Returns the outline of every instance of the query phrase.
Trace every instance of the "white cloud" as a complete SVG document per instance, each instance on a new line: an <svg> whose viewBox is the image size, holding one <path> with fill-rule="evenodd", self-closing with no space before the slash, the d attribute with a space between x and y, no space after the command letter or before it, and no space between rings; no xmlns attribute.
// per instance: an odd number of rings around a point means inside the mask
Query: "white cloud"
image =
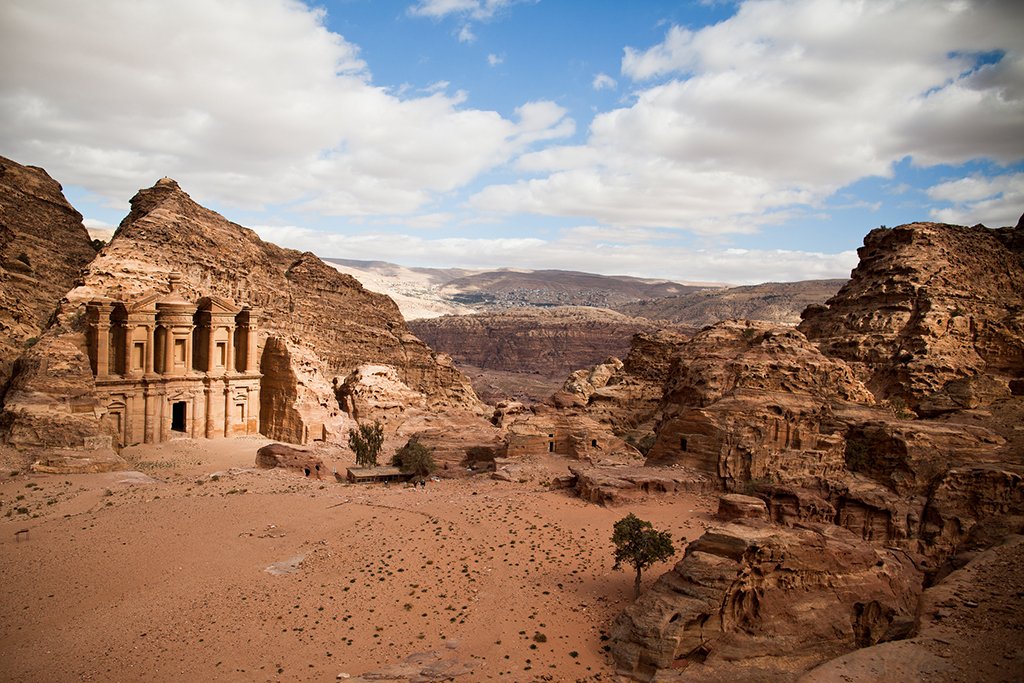
<svg viewBox="0 0 1024 683"><path fill-rule="evenodd" d="M490 53L492 54L488 54L487 59L488 64L492 67L498 66L504 62L504 57L496 54Z"/></svg>
<svg viewBox="0 0 1024 683"><path fill-rule="evenodd" d="M466 16L478 21L490 19L499 11L522 0L422 0L409 8L409 13L414 16L419 16L440 19L449 15Z"/></svg>
<svg viewBox="0 0 1024 683"><path fill-rule="evenodd" d="M544 149L519 159L520 169L547 172L546 176L485 188L471 200L476 207L506 212L522 211L588 218L615 225L678 227L708 233L752 230L771 219L771 213L797 205L818 206L837 190L866 176L891 177L894 163L908 156L917 164L957 163L983 157L1005 164L1024 159L1024 39L1018 28L1024 24L1024 6L1019 3L947 2L861 2L850 0L749 0L728 20L699 30L671 27L663 42L646 50L625 49L621 71L640 85L632 105L596 115L585 145ZM978 54L1004 52L998 64L978 67Z"/></svg>
<svg viewBox="0 0 1024 683"><path fill-rule="evenodd" d="M592 86L594 90L600 90L607 89L614 90L617 86L617 81L610 76L602 72L595 75L592 82Z"/></svg>
<svg viewBox="0 0 1024 683"><path fill-rule="evenodd" d="M173 3L126 3L108 0L77 4L55 0L13 0L0 4L0 62L9 66L0 71L0 128L5 132L1 152L23 162L41 165L60 180L121 201L165 175L175 177L200 200L252 207L292 201L332 214L365 215L416 211L439 193L450 192L524 151L527 145L571 128L571 120L546 118L548 130L538 129L538 120L511 121L494 112L464 107L465 93L433 92L425 96L404 98L374 85L356 46L323 27L324 13L291 0L180 0Z"/></svg>
<svg viewBox="0 0 1024 683"><path fill-rule="evenodd" d="M836 254L784 250L696 249L668 246L657 241L658 234L650 231L624 232L586 226L568 230L552 241L535 238L427 238L417 234L393 234L383 233L352 235L328 234L293 226L258 226L254 229L265 239L293 248L312 251L324 257L341 257L362 260L379 260L381 254L388 254L388 260L404 265L479 268L569 269L613 275L628 275L663 278L676 281L726 282L736 284L846 277L857 263L857 255L853 250Z"/></svg>
<svg viewBox="0 0 1024 683"><path fill-rule="evenodd" d="M466 24L461 26L457 35L459 42L466 43L472 43L476 41L477 37L472 30L470 24Z"/></svg>
<svg viewBox="0 0 1024 683"><path fill-rule="evenodd" d="M932 210L931 215L935 220L948 223L967 225L982 223L991 227L1015 226L1024 208L1024 173L1012 173L989 178L973 176L943 183L928 188L927 193L931 199L950 203L954 206Z"/></svg>

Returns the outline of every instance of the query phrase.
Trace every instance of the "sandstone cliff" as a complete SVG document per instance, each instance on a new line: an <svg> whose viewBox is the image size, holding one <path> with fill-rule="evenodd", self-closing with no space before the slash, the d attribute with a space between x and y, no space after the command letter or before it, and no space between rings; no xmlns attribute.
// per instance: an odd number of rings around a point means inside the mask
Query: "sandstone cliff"
<svg viewBox="0 0 1024 683"><path fill-rule="evenodd" d="M1024 377L1024 270L1021 257L1021 227L991 230L982 226L968 227L931 223L915 223L890 229L880 228L870 232L859 250L860 262L846 285L823 306L812 306L805 311L799 329L828 355L848 361L879 399L894 398L930 414L983 404L1010 395L1010 384Z"/></svg>
<svg viewBox="0 0 1024 683"><path fill-rule="evenodd" d="M95 253L80 214L65 200L60 185L39 168L24 166L0 156L0 403L11 372L11 367L17 357L40 336L64 294L71 289L78 274L94 257Z"/></svg>
<svg viewBox="0 0 1024 683"><path fill-rule="evenodd" d="M165 293L170 272L182 273L178 294L193 302L205 296L217 296L254 307L260 316L257 350L261 380L261 424L264 435L292 442L324 437L343 440L342 416L335 391L339 381L367 362L392 367L397 378L431 410L461 410L483 414L467 379L409 332L395 304L387 297L366 291L358 282L321 262L318 258L263 242L256 234L195 203L173 180L164 179L134 196L130 214L123 220L114 237L87 270L79 286L69 292L57 319L40 343L35 363L28 363L13 383L1 424L4 438L15 445L82 447L89 438L110 434L102 424L102 408L89 403L94 382L85 353L84 302L101 297L130 302L152 292ZM61 363L68 375L60 385L51 384L52 364ZM52 435L51 423L74 423L59 438ZM67 396L76 397L72 407Z"/></svg>
<svg viewBox="0 0 1024 683"><path fill-rule="evenodd" d="M452 316L412 321L408 324L413 332L433 348L451 355L457 363L486 369L564 377L570 371L598 363L611 356L623 356L629 351L629 340L636 332L653 332L658 327L650 321L633 318L605 309L578 307L559 307L548 309L518 309L497 313L485 313L463 316Z"/></svg>

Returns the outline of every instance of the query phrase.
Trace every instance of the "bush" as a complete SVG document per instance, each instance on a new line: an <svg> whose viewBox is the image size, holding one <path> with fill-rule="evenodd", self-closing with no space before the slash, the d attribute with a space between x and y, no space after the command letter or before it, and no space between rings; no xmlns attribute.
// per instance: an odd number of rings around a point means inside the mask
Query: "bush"
<svg viewBox="0 0 1024 683"><path fill-rule="evenodd" d="M413 437L400 449L394 455L392 461L393 465L400 468L405 473L409 473L419 477L427 477L436 470L437 466L432 456L431 450L419 442L417 438Z"/></svg>

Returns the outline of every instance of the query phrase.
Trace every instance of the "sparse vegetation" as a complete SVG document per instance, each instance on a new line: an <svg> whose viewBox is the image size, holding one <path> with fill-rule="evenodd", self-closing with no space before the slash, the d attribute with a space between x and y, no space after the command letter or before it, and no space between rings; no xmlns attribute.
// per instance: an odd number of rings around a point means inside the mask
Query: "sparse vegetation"
<svg viewBox="0 0 1024 683"><path fill-rule="evenodd" d="M650 522L640 519L631 513L614 524L612 540L616 547L614 569L620 569L622 564L627 563L636 569L635 585L635 597L639 597L641 584L642 572L656 562L666 560L675 554L670 533L655 530Z"/></svg>
<svg viewBox="0 0 1024 683"><path fill-rule="evenodd" d="M418 477L426 477L433 473L437 467L429 448L420 443L417 438L413 437L400 449L394 455L392 461L393 465L400 468L405 473L410 473Z"/></svg>
<svg viewBox="0 0 1024 683"><path fill-rule="evenodd" d="M383 425L377 419L372 425L360 424L358 430L350 429L348 441L349 446L356 453L356 465L364 467L375 467L378 463L378 457L383 444Z"/></svg>

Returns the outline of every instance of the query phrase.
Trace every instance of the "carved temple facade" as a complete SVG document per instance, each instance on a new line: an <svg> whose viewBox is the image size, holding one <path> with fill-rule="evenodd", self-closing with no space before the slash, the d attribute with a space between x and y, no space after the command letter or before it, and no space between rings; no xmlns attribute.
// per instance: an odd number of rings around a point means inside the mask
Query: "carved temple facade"
<svg viewBox="0 0 1024 683"><path fill-rule="evenodd" d="M176 291L182 276L170 273L170 294L153 294L129 304L107 299L91 300L87 306L89 326L88 347L100 405L118 433L122 444L157 443L178 437L211 438L255 434L259 432L260 378L257 350L257 312L247 306L240 307L225 299L209 296L191 304Z"/></svg>

